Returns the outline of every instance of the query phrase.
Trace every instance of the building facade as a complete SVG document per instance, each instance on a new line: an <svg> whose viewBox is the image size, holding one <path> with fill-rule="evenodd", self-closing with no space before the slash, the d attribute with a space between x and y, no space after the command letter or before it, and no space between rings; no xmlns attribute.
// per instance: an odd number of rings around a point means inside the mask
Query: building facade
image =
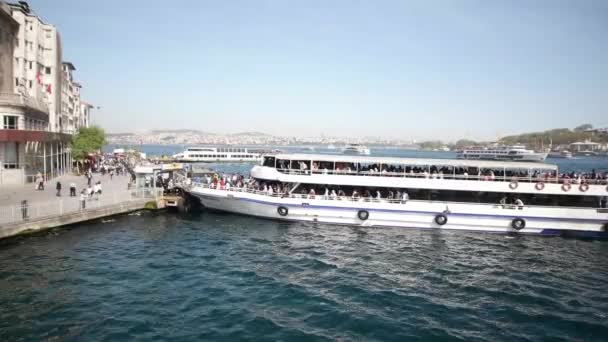
<svg viewBox="0 0 608 342"><path fill-rule="evenodd" d="M73 92L63 92L65 83L65 89L74 89L71 71L66 75L66 64L62 60L62 47L59 33L55 27L45 23L31 10L26 2L10 3L0 1L0 173L0 185L21 184L33 181L37 174L42 174L47 180L71 171L72 161L70 147L72 137L79 127L87 127L76 123L84 122L81 118L80 86L78 86L78 100L76 105Z"/></svg>

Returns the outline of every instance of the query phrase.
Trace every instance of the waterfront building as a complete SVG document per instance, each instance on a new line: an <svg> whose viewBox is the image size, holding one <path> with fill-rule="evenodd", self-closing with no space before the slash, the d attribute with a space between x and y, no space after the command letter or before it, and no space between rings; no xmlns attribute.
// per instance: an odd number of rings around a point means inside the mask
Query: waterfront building
<svg viewBox="0 0 608 342"><path fill-rule="evenodd" d="M79 127L86 127L89 123L89 106L86 113L86 119L81 119L82 105L80 98L80 84L74 85L72 78L73 64L62 62L62 46L59 33L54 26L46 23L31 10L27 2L10 3L0 2L0 185L13 184L21 184L32 181L36 174L40 172L47 180L66 173L71 169L72 162L70 144L72 137ZM64 83L68 87L66 93L62 92Z"/></svg>

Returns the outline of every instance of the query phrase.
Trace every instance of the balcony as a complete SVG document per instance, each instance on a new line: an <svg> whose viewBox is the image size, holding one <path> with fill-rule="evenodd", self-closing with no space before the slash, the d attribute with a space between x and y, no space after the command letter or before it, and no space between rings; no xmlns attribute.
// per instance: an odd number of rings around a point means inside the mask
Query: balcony
<svg viewBox="0 0 608 342"><path fill-rule="evenodd" d="M47 104L35 98L34 98L20 94L10 93L0 93L0 105L23 107L30 111L38 112L37 118L43 119L48 121L49 109ZM40 118L40 113L45 117Z"/></svg>

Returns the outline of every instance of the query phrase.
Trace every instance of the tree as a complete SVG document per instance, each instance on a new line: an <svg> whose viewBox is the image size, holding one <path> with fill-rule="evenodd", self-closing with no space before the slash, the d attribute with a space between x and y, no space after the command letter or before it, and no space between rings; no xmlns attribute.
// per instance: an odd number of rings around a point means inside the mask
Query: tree
<svg viewBox="0 0 608 342"><path fill-rule="evenodd" d="M105 133L103 129L96 126L86 128L81 128L78 134L74 135L72 139L72 154L77 163L81 163L90 153L94 153L98 151L106 144Z"/></svg>
<svg viewBox="0 0 608 342"><path fill-rule="evenodd" d="M575 133L576 132L584 132L593 128L594 127L590 124L584 124L574 128Z"/></svg>
<svg viewBox="0 0 608 342"><path fill-rule="evenodd" d="M454 148L459 149L465 148L471 146L475 146L477 143L475 141L466 139L460 139L454 144Z"/></svg>

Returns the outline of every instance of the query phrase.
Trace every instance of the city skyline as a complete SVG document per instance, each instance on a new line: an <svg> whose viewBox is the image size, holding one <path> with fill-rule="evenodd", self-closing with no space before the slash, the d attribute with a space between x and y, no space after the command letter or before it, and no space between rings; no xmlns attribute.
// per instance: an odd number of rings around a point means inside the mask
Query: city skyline
<svg viewBox="0 0 608 342"><path fill-rule="evenodd" d="M440 139L447 141L463 138L490 140L500 136L589 123L599 126L606 125L608 77L607 55L608 5L599 1L573 3L560 1L487 3L474 1L433 3L384 1L373 5L341 1L281 4L272 2L191 3L181 6L166 6L165 1L129 2L108 1L100 3L47 2L35 0L30 2L41 17L56 25L70 44L63 51L67 59L78 60L80 78L87 84L86 95L98 107L92 120L110 132L119 132L168 128L192 128L218 133L256 131L279 136L378 136L419 140Z"/></svg>

